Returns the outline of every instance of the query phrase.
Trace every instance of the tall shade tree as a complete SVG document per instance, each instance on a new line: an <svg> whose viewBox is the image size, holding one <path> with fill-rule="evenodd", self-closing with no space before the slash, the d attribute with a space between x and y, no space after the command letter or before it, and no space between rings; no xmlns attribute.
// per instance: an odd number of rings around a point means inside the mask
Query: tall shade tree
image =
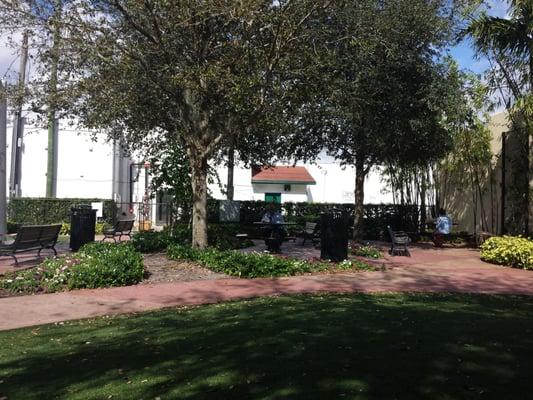
<svg viewBox="0 0 533 400"><path fill-rule="evenodd" d="M509 18L494 17L483 13L472 22L467 31L471 36L479 52L488 57L495 65L496 72L492 77L499 87L506 87L499 93L511 99L504 104L509 110L516 128L523 125L525 133L523 140L525 157L528 158L526 165L528 165L527 178L529 185L524 189L525 201L529 216L524 222L524 229L526 233L530 232L533 225L533 159L532 148L533 88L533 2L529 0L509 0Z"/></svg>
<svg viewBox="0 0 533 400"><path fill-rule="evenodd" d="M355 167L354 220L354 239L362 238L364 189L365 179L371 168L386 164L412 165L418 162L434 160L443 155L448 147L449 135L441 126L442 108L439 99L441 86L446 86L437 61L438 51L449 38L453 22L446 8L448 1L401 0L363 0L355 2L337 2L332 13L323 17L317 24L322 24L320 32L328 46L322 62L324 88L312 108L313 112L304 129L314 134L296 147L292 154L304 157L310 155L309 147L320 150L324 148L342 164Z"/></svg>
<svg viewBox="0 0 533 400"><path fill-rule="evenodd" d="M178 143L185 149L191 171L193 203L192 212L193 247L200 248L207 246L207 175L209 162L231 142L241 149L245 159L265 162L274 153L269 136L286 117L281 110L297 110L294 95L312 56L314 40L308 21L316 13L328 6L329 1L313 0L283 0L276 2L261 0L227 2L186 0L176 1L152 0L86 0L77 3L78 20L65 27L73 64L71 86L73 111L87 127L111 131L110 135L120 135L132 149L164 143Z"/></svg>

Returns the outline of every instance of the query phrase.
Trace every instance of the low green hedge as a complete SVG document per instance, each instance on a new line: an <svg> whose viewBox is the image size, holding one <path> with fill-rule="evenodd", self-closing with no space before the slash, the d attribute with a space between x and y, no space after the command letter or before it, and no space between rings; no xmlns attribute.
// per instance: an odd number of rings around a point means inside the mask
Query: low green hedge
<svg viewBox="0 0 533 400"><path fill-rule="evenodd" d="M90 199L58 198L32 198L22 197L10 199L7 210L9 221L18 224L36 225L67 222L70 222L71 208L83 204L90 204L93 202L103 202L103 219L112 225L116 218L117 208L116 204L113 200L105 199L98 199L94 198Z"/></svg>
<svg viewBox="0 0 533 400"><path fill-rule="evenodd" d="M190 245L192 236L192 232L188 224L177 224L172 227L159 232L153 231L146 231L135 233L132 238L131 242L137 251L144 253L150 253L165 250L169 244L175 243L185 245ZM222 250L236 249L253 246L253 242L249 240L239 240L236 235L243 232L239 224L210 224L208 227L208 238L209 246Z"/></svg>
<svg viewBox="0 0 533 400"><path fill-rule="evenodd" d="M420 212L418 205L382 204L365 204L363 221L364 233L364 238L368 240L388 239L387 225L396 230L401 230L409 232L418 232L419 228ZM287 221L303 224L307 222L318 222L321 214L332 209L343 210L350 216L350 226L353 222L354 203L343 203L285 202L280 205L281 211ZM249 225L256 221L260 221L267 207L265 201L239 201L240 207L240 217L239 222ZM208 203L208 219L210 223L220 222L219 217L220 200L210 199Z"/></svg>
<svg viewBox="0 0 533 400"><path fill-rule="evenodd" d="M502 236L504 237L493 237L486 240L481 246L481 251L480 255L482 260L492 263L510 266L517 268L528 269L533 269L533 241L522 237Z"/></svg>
<svg viewBox="0 0 533 400"><path fill-rule="evenodd" d="M223 223L219 224L212 224L208 225L208 245L221 250L226 250L243 248L255 245L249 240L241 240L236 237L237 234L244 233L250 233L249 230L244 229L241 224L226 224Z"/></svg>
<svg viewBox="0 0 533 400"><path fill-rule="evenodd" d="M142 256L130 245L126 243L121 244L107 243L92 243L83 246L78 253L74 254L46 259L41 265L36 268L6 275L0 281L0 287L14 292L25 293L30 293L42 291L47 292L53 292L69 289L108 287L136 284L142 280L144 275L144 266Z"/></svg>
<svg viewBox="0 0 533 400"><path fill-rule="evenodd" d="M197 262L213 271L224 273L228 275L246 278L292 276L300 274L324 271L330 269L344 269L371 270L375 268L363 262L359 261L346 261L336 264L315 260L310 261L253 252L246 253L238 251L227 250L223 251L211 248L206 250L196 250L188 246L177 244L171 244L167 250L167 255L170 259L177 260L184 260Z"/></svg>
<svg viewBox="0 0 533 400"><path fill-rule="evenodd" d="M103 234L104 229L111 226L107 223L103 222L97 222L95 226L95 234L99 235ZM18 229L22 224L12 222L8 222L7 226L8 234L17 233ZM60 235L70 235L71 226L70 223L63 222L61 225Z"/></svg>

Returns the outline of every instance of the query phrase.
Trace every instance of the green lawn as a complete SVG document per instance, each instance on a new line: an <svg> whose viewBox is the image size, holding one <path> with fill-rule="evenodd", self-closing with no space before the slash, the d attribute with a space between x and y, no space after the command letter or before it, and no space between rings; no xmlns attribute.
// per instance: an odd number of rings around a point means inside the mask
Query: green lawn
<svg viewBox="0 0 533 400"><path fill-rule="evenodd" d="M130 316L79 321L0 333L0 398L15 399L267 399L480 399L528 399L533 391L533 298L453 295L340 295L268 298L179 310L175 309Z"/></svg>

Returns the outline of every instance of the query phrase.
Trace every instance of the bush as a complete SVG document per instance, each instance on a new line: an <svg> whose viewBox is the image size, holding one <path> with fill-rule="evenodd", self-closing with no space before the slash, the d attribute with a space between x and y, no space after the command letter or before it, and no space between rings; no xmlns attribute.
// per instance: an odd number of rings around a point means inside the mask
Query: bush
<svg viewBox="0 0 533 400"><path fill-rule="evenodd" d="M493 237L486 240L481 246L481 259L488 262L515 267L516 268L533 269L533 241L522 237L502 236L504 237Z"/></svg>
<svg viewBox="0 0 533 400"><path fill-rule="evenodd" d="M42 291L49 292L54 292L66 289L83 288L92 288L131 285L140 282L144 275L144 268L142 256L130 244L93 243L83 246L77 254L46 259L39 267L4 276L0 281L0 287L15 292L29 293Z"/></svg>
<svg viewBox="0 0 533 400"><path fill-rule="evenodd" d="M360 261L348 261L338 264L329 263L317 260L302 260L291 258L253 252L247 253L229 250L221 251L216 249L198 250L192 249L191 247L177 244L171 244L167 250L167 254L170 259L194 261L216 272L224 273L228 275L249 278L290 276L299 274L324 271L330 269L374 269L370 266Z"/></svg>
<svg viewBox="0 0 533 400"><path fill-rule="evenodd" d="M82 247L81 251L83 255L81 262L72 268L72 274L68 282L68 288L91 288L117 286L121 286L135 284L141 281L144 275L144 267L142 255L138 252L130 245L126 243L122 244L102 243L90 243Z"/></svg>
<svg viewBox="0 0 533 400"><path fill-rule="evenodd" d="M95 226L95 234L99 235L103 235L104 229L109 226L107 223L103 222L97 222ZM70 235L71 229L71 225L72 224L63 222L61 225L60 235Z"/></svg>
<svg viewBox="0 0 533 400"><path fill-rule="evenodd" d="M165 250L172 240L168 231L156 232L158 231L143 231L133 234L131 242L132 246L138 251L142 253L151 253L159 251Z"/></svg>

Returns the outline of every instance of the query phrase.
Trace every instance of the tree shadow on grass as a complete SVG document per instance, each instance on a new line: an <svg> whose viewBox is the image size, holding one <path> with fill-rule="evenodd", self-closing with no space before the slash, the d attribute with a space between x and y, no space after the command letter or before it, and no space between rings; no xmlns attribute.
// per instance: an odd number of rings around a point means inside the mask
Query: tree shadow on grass
<svg viewBox="0 0 533 400"><path fill-rule="evenodd" d="M266 298L187 309L172 309L139 315L81 321L0 333L0 393L10 399L154 399L337 399L485 399L522 398L533 389L531 377L533 315L533 299L520 297L421 295L365 295L359 294Z"/></svg>

